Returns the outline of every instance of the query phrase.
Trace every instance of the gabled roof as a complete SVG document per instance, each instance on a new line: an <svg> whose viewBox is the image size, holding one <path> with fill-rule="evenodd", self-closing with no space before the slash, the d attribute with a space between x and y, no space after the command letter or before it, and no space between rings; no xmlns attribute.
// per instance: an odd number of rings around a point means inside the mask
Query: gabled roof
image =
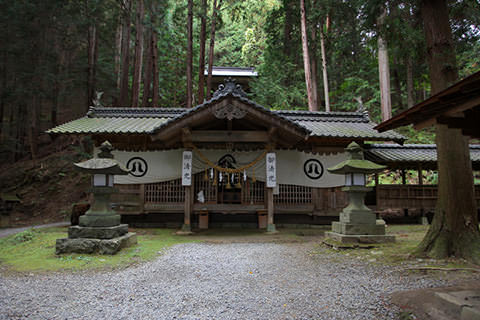
<svg viewBox="0 0 480 320"><path fill-rule="evenodd" d="M477 72L434 95L422 102L378 125L374 128L381 132L412 124L418 129L437 123L446 124L451 128L459 128L463 130L463 134L468 136L480 138L480 130L476 119L480 116L480 72Z"/></svg>
<svg viewBox="0 0 480 320"><path fill-rule="evenodd" d="M227 99L235 104L237 108L248 108L264 118L279 123L291 129L296 135L314 138L329 138L347 140L394 141L402 144L406 137L392 131L380 133L374 130L375 123L371 122L366 112L315 112L291 110L285 110L277 111L268 109L247 98L240 86L231 81L227 81L224 86L220 84L219 88L211 99L191 109L169 108L133 108L91 107L86 116L81 118L58 126L46 132L56 134L98 134L102 133L115 134L157 134L208 109L215 108Z"/></svg>

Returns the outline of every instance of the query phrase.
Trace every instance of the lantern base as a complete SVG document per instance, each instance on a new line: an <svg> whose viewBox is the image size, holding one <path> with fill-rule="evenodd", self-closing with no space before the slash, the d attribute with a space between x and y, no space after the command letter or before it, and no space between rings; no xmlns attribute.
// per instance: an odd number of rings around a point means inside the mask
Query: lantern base
<svg viewBox="0 0 480 320"><path fill-rule="evenodd" d="M121 224L121 225L110 227L91 227L73 226L69 227L68 233L68 237L72 239L75 238L82 238L105 239L110 239L122 236L128 233L128 224Z"/></svg>
<svg viewBox="0 0 480 320"><path fill-rule="evenodd" d="M79 225L82 227L112 227L120 225L121 218L120 215L114 213L112 214L106 214L102 213L98 214L92 213L87 212L87 213L79 218Z"/></svg>
<svg viewBox="0 0 480 320"><path fill-rule="evenodd" d="M395 242L395 236L391 235L350 235L342 234L334 232L326 232L325 235L326 237L338 242L343 243L353 244L357 243L359 244L382 243Z"/></svg>
<svg viewBox="0 0 480 320"><path fill-rule="evenodd" d="M112 255L115 254L123 248L131 246L137 243L137 237L135 233L127 233L122 236L111 239L102 239L80 238L69 238L57 239L56 244L56 254L72 253L91 254L95 253Z"/></svg>
<svg viewBox="0 0 480 320"><path fill-rule="evenodd" d="M340 221L341 222L332 222L332 232L347 235L385 235L385 224L383 223L368 223L348 223Z"/></svg>

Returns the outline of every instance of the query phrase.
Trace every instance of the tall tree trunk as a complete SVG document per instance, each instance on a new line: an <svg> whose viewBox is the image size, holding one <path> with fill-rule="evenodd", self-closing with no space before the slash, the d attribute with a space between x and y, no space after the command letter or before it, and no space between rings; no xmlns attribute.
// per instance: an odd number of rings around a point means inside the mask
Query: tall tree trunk
<svg viewBox="0 0 480 320"><path fill-rule="evenodd" d="M292 0L284 0L284 10L285 14L284 27L284 37L283 50L285 57L289 58L291 53L290 51L291 47L292 37L292 19L293 21L292 12L292 4L293 6Z"/></svg>
<svg viewBox="0 0 480 320"><path fill-rule="evenodd" d="M381 14L377 21L378 29L378 54L379 76L380 89L381 101L381 111L382 121L385 121L391 118L391 107L390 84L390 80L389 63L388 54L387 43L382 34L382 27L387 14L386 6L383 6Z"/></svg>
<svg viewBox="0 0 480 320"><path fill-rule="evenodd" d="M413 62L411 57L410 56L406 58L406 76L407 96L407 104L408 108L409 108L413 107L415 102L414 96L414 92L413 71Z"/></svg>
<svg viewBox="0 0 480 320"><path fill-rule="evenodd" d="M218 0L218 6L217 4L217 0L214 0L213 5L212 17L210 35L210 42L208 62L207 88L206 96L208 101L211 97L212 85L212 75L214 55L215 35L217 15L222 3L222 0Z"/></svg>
<svg viewBox="0 0 480 320"><path fill-rule="evenodd" d="M201 17L201 21L200 40L199 38L200 44L199 56L198 83L198 102L199 104L203 103L205 96L205 78L204 74L205 68L205 57L206 35L206 26L207 4L207 0L202 0Z"/></svg>
<svg viewBox="0 0 480 320"><path fill-rule="evenodd" d="M329 90L328 83L327 65L326 58L325 44L323 30L321 30L320 37L321 52L322 58L322 66L323 78L323 82L325 101L325 110L326 112L330 112Z"/></svg>
<svg viewBox="0 0 480 320"><path fill-rule="evenodd" d="M187 87L186 108L192 108L193 84L193 36L192 32L193 26L193 0L188 0L188 6L187 29L187 64L186 68L187 76Z"/></svg>
<svg viewBox="0 0 480 320"><path fill-rule="evenodd" d="M152 71L153 73L152 66L152 49L153 51L152 43L153 31L151 27L148 31L145 52L145 68L143 78L143 84L142 107L146 107L150 105L151 93Z"/></svg>
<svg viewBox="0 0 480 320"><path fill-rule="evenodd" d="M93 105L93 101L95 98L96 74L96 67L98 55L98 45L97 28L94 22L89 25L88 30L88 73L87 78L88 76L87 85L87 109Z"/></svg>
<svg viewBox="0 0 480 320"><path fill-rule="evenodd" d="M5 110L5 101L7 86L7 52L3 50L2 51L2 62L0 72L2 79L2 84L0 94L0 144L1 144L6 140L5 137L5 122L4 118Z"/></svg>
<svg viewBox="0 0 480 320"><path fill-rule="evenodd" d="M399 110L403 110L404 105L403 104L402 96L401 92L402 92L400 77L398 69L398 65L395 58L393 60L393 66L394 64L393 71L393 77L394 93L393 98L394 96L394 103L392 104L396 105L397 109Z"/></svg>
<svg viewBox="0 0 480 320"><path fill-rule="evenodd" d="M154 107L158 107L159 103L159 83L158 60L158 46L157 42L158 42L156 30L153 27L152 34L152 74L153 80L152 89L153 93L152 94L152 106Z"/></svg>
<svg viewBox="0 0 480 320"><path fill-rule="evenodd" d="M131 21L130 17L131 9L131 0L122 0L122 7L123 18L122 27L122 44L121 71L120 94L120 100L119 102L121 106L127 106L129 102L129 66L130 44L130 25Z"/></svg>
<svg viewBox="0 0 480 320"><path fill-rule="evenodd" d="M135 50L134 71L132 85L132 107L138 107L139 103L140 86L141 82L142 75L143 57L143 51L144 43L143 34L144 4L144 0L137 0L136 17L136 31Z"/></svg>
<svg viewBox="0 0 480 320"><path fill-rule="evenodd" d="M123 19L119 18L115 36L115 50L114 61L115 65L114 66L114 70L116 78L116 88L119 92L120 91L121 85L121 65L122 49L122 45L123 33L122 35L123 28L121 20ZM116 104L118 104L118 98L115 100L117 100Z"/></svg>
<svg viewBox="0 0 480 320"><path fill-rule="evenodd" d="M314 100L312 84L310 60L308 48L307 32L306 21L305 2L304 0L300 0L301 25L302 44L305 76L306 85L308 101L308 106L310 111L317 111L316 104L315 106Z"/></svg>
<svg viewBox="0 0 480 320"><path fill-rule="evenodd" d="M312 90L312 94L314 106L318 111L318 91L317 78L318 80L317 72L318 68L317 65L317 57L316 53L317 49L316 45L317 31L317 26L315 22L313 26L312 24L311 37L311 47L310 66L311 70ZM315 6L315 0L313 0L311 5Z"/></svg>
<svg viewBox="0 0 480 320"><path fill-rule="evenodd" d="M480 265L480 234L474 194L473 175L467 138L463 136L460 129L450 129L445 125L436 125L436 139L438 158L438 170L439 174L438 197L434 218L432 224L425 237L417 248L417 252L422 253L434 258L441 258L452 256L466 259ZM427 54L432 94L436 94L456 81L458 77L455 54L447 7L446 0L422 0L421 7L427 50Z"/></svg>

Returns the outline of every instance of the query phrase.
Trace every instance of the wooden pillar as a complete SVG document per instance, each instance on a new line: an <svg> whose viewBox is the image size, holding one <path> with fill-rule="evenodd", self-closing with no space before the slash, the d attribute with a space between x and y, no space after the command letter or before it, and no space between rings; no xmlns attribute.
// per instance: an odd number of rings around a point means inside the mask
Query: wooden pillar
<svg viewBox="0 0 480 320"><path fill-rule="evenodd" d="M418 183L419 185L423 185L423 172L422 167L423 166L419 165L418 170Z"/></svg>
<svg viewBox="0 0 480 320"><path fill-rule="evenodd" d="M375 186L378 186L379 182L379 177L378 173L375 173L374 176Z"/></svg>
<svg viewBox="0 0 480 320"><path fill-rule="evenodd" d="M184 223L182 227L182 231L187 231L187 232L191 231L191 214L192 208L191 204L192 190L192 186L185 186L184 189L185 194L184 211Z"/></svg>
<svg viewBox="0 0 480 320"><path fill-rule="evenodd" d="M402 184L405 185L406 183L406 173L405 169L402 169L401 172L402 180Z"/></svg>
<svg viewBox="0 0 480 320"><path fill-rule="evenodd" d="M274 222L274 209L273 192L273 188L267 188L267 232L276 232L276 230Z"/></svg>

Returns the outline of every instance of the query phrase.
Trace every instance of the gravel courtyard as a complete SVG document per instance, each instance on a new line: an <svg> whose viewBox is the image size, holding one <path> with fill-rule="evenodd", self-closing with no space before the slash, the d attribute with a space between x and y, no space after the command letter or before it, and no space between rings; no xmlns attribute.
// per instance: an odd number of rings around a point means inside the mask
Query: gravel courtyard
<svg viewBox="0 0 480 320"><path fill-rule="evenodd" d="M333 253L324 252L313 244L308 243L194 243L175 245L154 261L120 271L102 272L60 273L44 275L9 276L0 278L0 319L350 319L396 319L400 310L389 304L388 294L399 290L442 285L446 283L419 275L409 276L391 268L373 266L359 260Z"/></svg>

